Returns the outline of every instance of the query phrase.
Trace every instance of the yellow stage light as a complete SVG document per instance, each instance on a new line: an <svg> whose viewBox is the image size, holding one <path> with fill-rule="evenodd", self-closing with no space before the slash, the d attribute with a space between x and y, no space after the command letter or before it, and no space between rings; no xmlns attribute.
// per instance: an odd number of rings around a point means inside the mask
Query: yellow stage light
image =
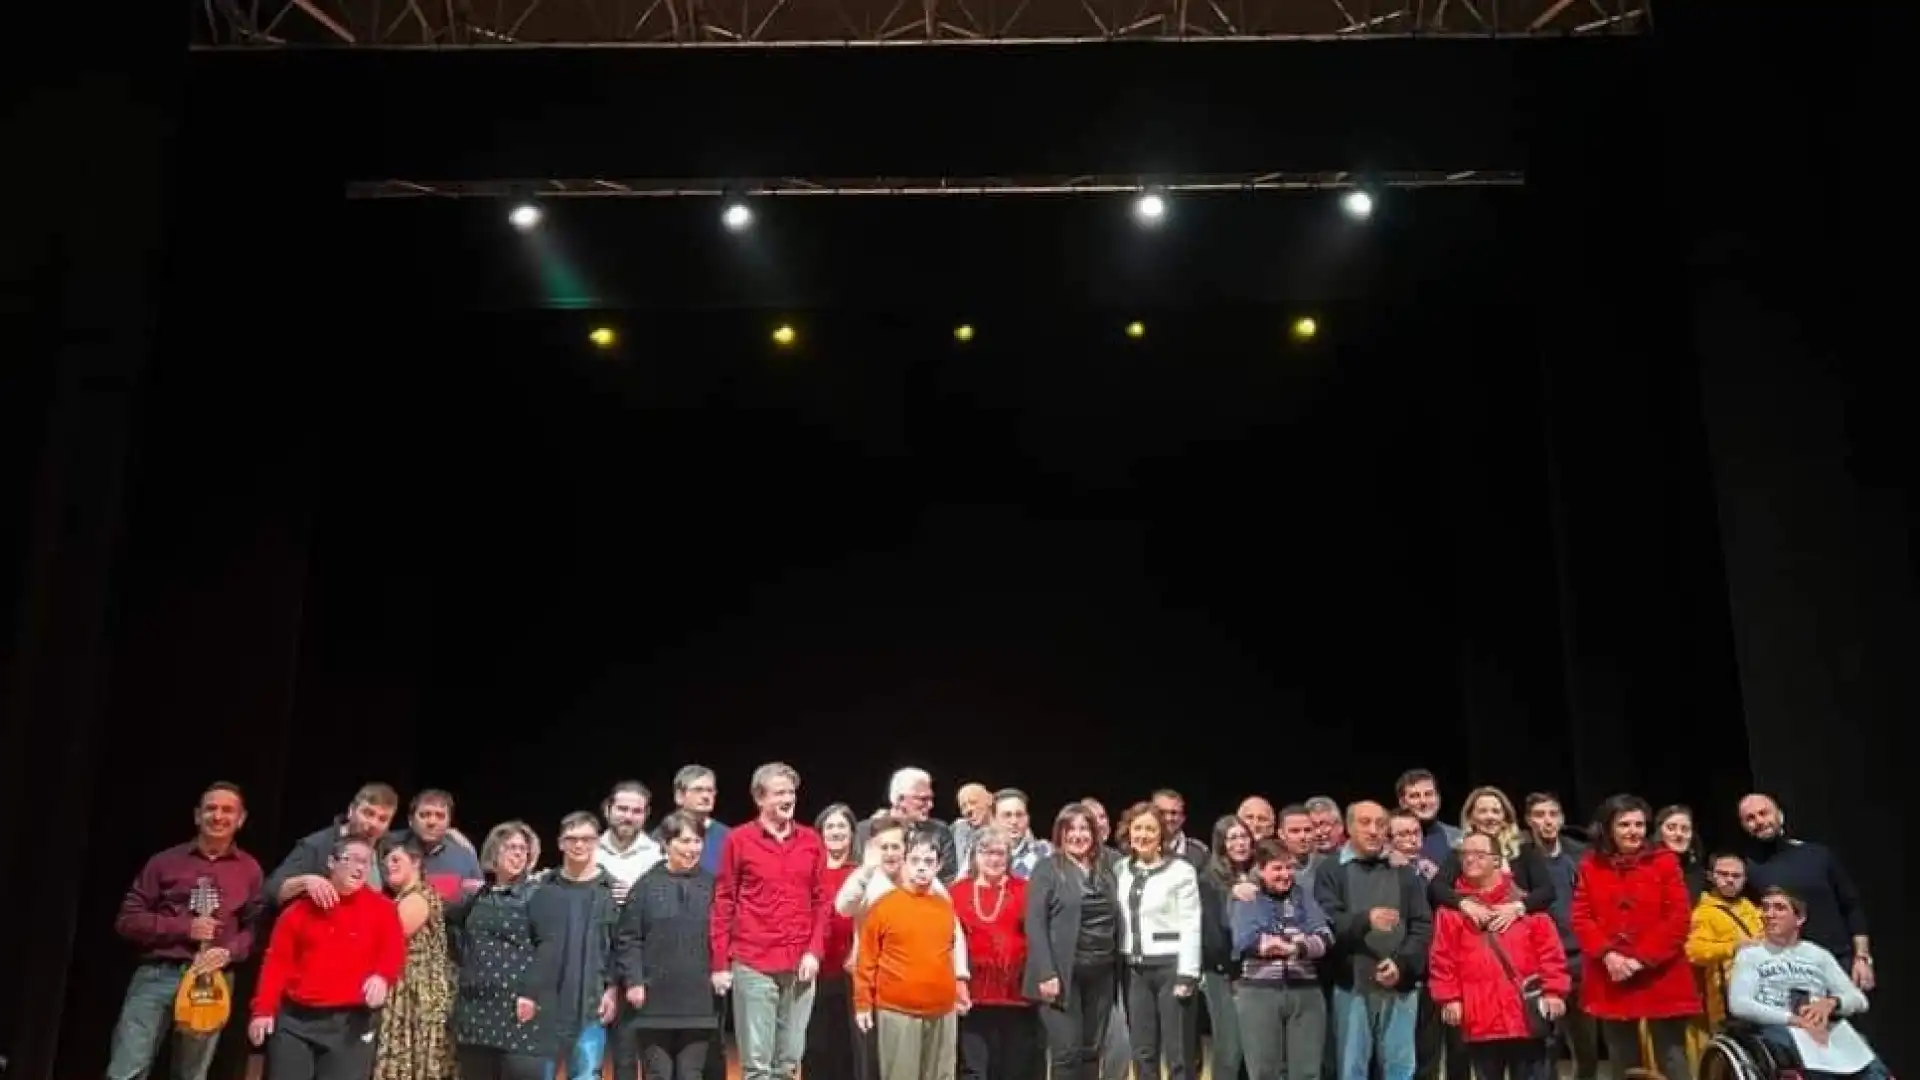
<svg viewBox="0 0 1920 1080"><path fill-rule="evenodd" d="M961 324L955 328L954 333L955 340L962 343L970 342L975 337L975 330L973 326L969 324Z"/></svg>
<svg viewBox="0 0 1920 1080"><path fill-rule="evenodd" d="M1317 321L1310 317L1302 317L1294 321L1291 328L1291 335L1296 341L1304 343L1311 340L1317 335L1318 329Z"/></svg>
<svg viewBox="0 0 1920 1080"><path fill-rule="evenodd" d="M616 344L617 336L614 330L608 327L599 327L592 330L589 336L590 341L599 348L609 348Z"/></svg>
<svg viewBox="0 0 1920 1080"><path fill-rule="evenodd" d="M795 331L790 325L781 325L773 331L772 339L775 344L782 347L787 347L793 345L798 337Z"/></svg>
<svg viewBox="0 0 1920 1080"><path fill-rule="evenodd" d="M1143 322L1138 321L1132 321L1125 328L1125 333L1129 338L1137 340L1141 339L1145 336L1146 329Z"/></svg>

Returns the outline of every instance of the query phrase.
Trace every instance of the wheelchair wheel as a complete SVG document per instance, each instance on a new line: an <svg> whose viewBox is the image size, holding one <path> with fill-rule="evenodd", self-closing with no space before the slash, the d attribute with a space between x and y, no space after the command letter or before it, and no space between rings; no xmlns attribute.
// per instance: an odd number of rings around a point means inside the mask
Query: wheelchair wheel
<svg viewBox="0 0 1920 1080"><path fill-rule="evenodd" d="M1775 1080L1776 1069L1770 1055L1761 1057L1741 1041L1722 1033L1711 1039L1701 1055L1698 1080ZM1766 1053L1762 1047L1760 1054Z"/></svg>

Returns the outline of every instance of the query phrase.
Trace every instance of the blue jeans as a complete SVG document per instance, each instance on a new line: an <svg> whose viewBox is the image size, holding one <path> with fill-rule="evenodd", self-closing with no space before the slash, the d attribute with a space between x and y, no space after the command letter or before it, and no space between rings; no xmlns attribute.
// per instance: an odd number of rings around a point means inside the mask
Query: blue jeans
<svg viewBox="0 0 1920 1080"><path fill-rule="evenodd" d="M591 1023L584 1027L567 1052L567 1080L600 1080L606 1046L606 1028L596 1023ZM543 1075L546 1080L554 1080L557 1063L550 1061L545 1064Z"/></svg>
<svg viewBox="0 0 1920 1080"><path fill-rule="evenodd" d="M171 1080L205 1080L218 1042L218 1034L199 1037L182 1035L173 1031L173 1008L179 985L188 964L177 961L156 961L141 964L133 974L111 1040L107 1080L146 1080L162 1042L171 1036L172 1061Z"/></svg>
<svg viewBox="0 0 1920 1080"><path fill-rule="evenodd" d="M731 968L733 978L731 993L743 1080L793 1080L802 1060L817 982L800 982L792 971L766 975L735 962Z"/></svg>
<svg viewBox="0 0 1920 1080"><path fill-rule="evenodd" d="M1418 991L1399 992L1377 989L1359 991L1336 987L1333 992L1332 1017L1335 1040L1336 1080L1369 1080L1371 1063L1378 1060L1380 1080L1411 1080L1415 1070L1415 1039L1418 1011Z"/></svg>

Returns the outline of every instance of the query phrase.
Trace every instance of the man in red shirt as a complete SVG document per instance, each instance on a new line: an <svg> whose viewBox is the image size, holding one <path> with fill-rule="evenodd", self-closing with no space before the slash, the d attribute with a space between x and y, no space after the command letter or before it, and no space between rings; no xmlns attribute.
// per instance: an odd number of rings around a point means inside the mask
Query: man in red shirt
<svg viewBox="0 0 1920 1080"><path fill-rule="evenodd" d="M337 840L328 862L328 890L308 890L286 906L273 930L253 1002L248 1033L253 1045L267 1044L267 1075L274 1080L366 1080L374 1057L375 1014L402 973L406 952L405 936L395 904L376 889L365 888L373 858L371 843L356 835ZM320 903L329 892L332 903Z"/></svg>
<svg viewBox="0 0 1920 1080"><path fill-rule="evenodd" d="M730 831L719 860L710 917L711 972L714 992L732 995L743 1080L790 1080L799 1070L831 908L824 882L826 849L816 831L793 820L800 776L786 763L768 763L754 770L750 788L760 812L755 819Z"/></svg>

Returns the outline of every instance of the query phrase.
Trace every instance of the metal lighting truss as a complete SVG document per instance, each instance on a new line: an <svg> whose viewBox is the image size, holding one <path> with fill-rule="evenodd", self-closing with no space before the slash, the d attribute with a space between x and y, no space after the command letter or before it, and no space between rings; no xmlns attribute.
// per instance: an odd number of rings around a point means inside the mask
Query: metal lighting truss
<svg viewBox="0 0 1920 1080"><path fill-rule="evenodd" d="M1652 0L190 0L195 48L218 49L324 45L367 48L528 47L826 47L949 44L1105 42L1126 39L1187 40L1299 40L1386 37L1509 37L1638 34L1650 31Z"/></svg>
<svg viewBox="0 0 1920 1080"><path fill-rule="evenodd" d="M680 198L1040 196L1107 195L1153 192L1164 194L1254 192L1370 190L1394 188L1468 187L1513 187L1522 185L1525 177L1517 171L1402 171L1364 175L1346 172L1290 172L1182 177L1162 179L1116 176L965 178L921 178L899 177L819 179L790 178L729 183L714 180L546 179L471 181L384 180L349 184L346 195L353 199L623 199Z"/></svg>

